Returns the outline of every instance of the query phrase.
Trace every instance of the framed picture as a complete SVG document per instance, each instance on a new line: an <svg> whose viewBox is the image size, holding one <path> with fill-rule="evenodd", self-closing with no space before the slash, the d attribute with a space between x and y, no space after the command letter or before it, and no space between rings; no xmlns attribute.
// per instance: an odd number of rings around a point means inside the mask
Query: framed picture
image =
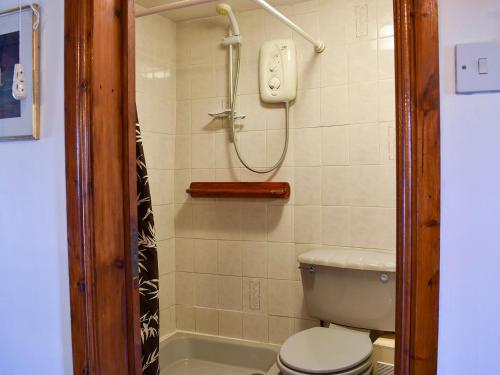
<svg viewBox="0 0 500 375"><path fill-rule="evenodd" d="M13 140L39 140L39 29L40 15L37 4L0 11L0 141ZM21 86L17 84L21 78Z"/></svg>

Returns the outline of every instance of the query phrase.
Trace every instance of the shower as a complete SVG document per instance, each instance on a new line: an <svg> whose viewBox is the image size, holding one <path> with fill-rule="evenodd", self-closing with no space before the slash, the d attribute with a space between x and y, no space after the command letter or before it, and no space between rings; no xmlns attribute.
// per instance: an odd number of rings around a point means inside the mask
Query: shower
<svg viewBox="0 0 500 375"><path fill-rule="evenodd" d="M241 57L242 39L237 21L230 5L221 3L216 6L217 13L221 15L227 15L229 19L230 25L228 36L223 39L222 44L229 49L229 67L228 71L229 77L229 108L222 112L209 115L215 118L227 118L231 128L232 139L236 154L241 163L249 170L255 173L262 174L270 173L281 166L287 154L289 139L289 134L290 100L283 101L286 113L285 120L285 140L282 152L280 157L276 163L270 167L265 169L257 169L249 165L241 154L236 133L236 121L245 118L245 116L238 116L235 110L238 91L238 87L241 65Z"/></svg>
<svg viewBox="0 0 500 375"><path fill-rule="evenodd" d="M228 16L230 21L232 34L235 36L239 36L240 34L239 27L235 16L230 5L223 3L221 3L216 6L216 10L218 14L222 15L226 15Z"/></svg>
<svg viewBox="0 0 500 375"><path fill-rule="evenodd" d="M228 34L222 41L222 45L228 48L228 75L229 79L228 102L228 107L222 111L208 114L214 119L227 119L230 126L232 141L238 158L245 168L255 173L264 174L274 171L282 165L288 150L290 127L290 104L295 100L297 93L297 72L296 53L294 41L290 39L275 40L264 43L260 52L260 63L259 74L261 101L265 103L283 104L285 108L285 139L283 149L279 158L271 167L263 169L251 167L242 156L238 142L236 130L236 122L245 118L245 115L238 115L235 110L239 83L241 64L241 50L244 43L234 11L229 4L220 3L216 5L216 12L220 15L227 16L230 24ZM325 49L325 45L321 40L317 40L264 0L251 0L278 20L286 25L300 36L312 44L316 53L322 53ZM136 17L142 17L163 12L212 2L214 0L180 0L173 2L142 10L136 11Z"/></svg>

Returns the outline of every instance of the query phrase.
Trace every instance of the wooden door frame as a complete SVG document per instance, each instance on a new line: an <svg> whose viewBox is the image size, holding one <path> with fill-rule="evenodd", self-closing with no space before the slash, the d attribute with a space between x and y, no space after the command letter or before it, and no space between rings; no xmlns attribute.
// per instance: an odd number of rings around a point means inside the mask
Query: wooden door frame
<svg viewBox="0 0 500 375"><path fill-rule="evenodd" d="M135 25L134 0L65 0L65 111L68 244L74 374L141 374L141 353L137 255L137 229L135 133L135 30L128 25Z"/></svg>
<svg viewBox="0 0 500 375"><path fill-rule="evenodd" d="M137 219L135 205L135 121L134 0L65 0L65 111L69 263L74 374L140 374L140 343L136 262ZM397 275L396 374L401 375L431 375L437 372L440 218L439 54L437 0L394 0L395 19L397 130L397 217Z"/></svg>

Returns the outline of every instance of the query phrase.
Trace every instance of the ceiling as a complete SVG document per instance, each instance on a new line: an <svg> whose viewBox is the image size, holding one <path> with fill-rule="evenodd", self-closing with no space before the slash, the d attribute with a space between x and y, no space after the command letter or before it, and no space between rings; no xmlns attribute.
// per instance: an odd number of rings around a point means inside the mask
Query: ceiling
<svg viewBox="0 0 500 375"><path fill-rule="evenodd" d="M235 11L238 12L259 8L260 7L250 0L214 0L213 3L198 5L182 9L166 12L162 14L174 21L182 21L192 19L212 16L216 16L215 8L215 4L222 2L230 4ZM137 0L137 4L147 8L170 3L173 3L179 0ZM274 6L294 4L304 0L269 0L268 3Z"/></svg>

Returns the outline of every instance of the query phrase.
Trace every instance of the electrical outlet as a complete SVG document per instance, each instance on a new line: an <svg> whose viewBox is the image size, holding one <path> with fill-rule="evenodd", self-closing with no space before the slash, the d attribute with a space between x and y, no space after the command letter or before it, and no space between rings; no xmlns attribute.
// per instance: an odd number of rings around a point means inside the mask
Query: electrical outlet
<svg viewBox="0 0 500 375"><path fill-rule="evenodd" d="M25 99L27 96L27 92L24 73L24 68L22 64L16 64L14 70L12 93L14 99L19 100Z"/></svg>

